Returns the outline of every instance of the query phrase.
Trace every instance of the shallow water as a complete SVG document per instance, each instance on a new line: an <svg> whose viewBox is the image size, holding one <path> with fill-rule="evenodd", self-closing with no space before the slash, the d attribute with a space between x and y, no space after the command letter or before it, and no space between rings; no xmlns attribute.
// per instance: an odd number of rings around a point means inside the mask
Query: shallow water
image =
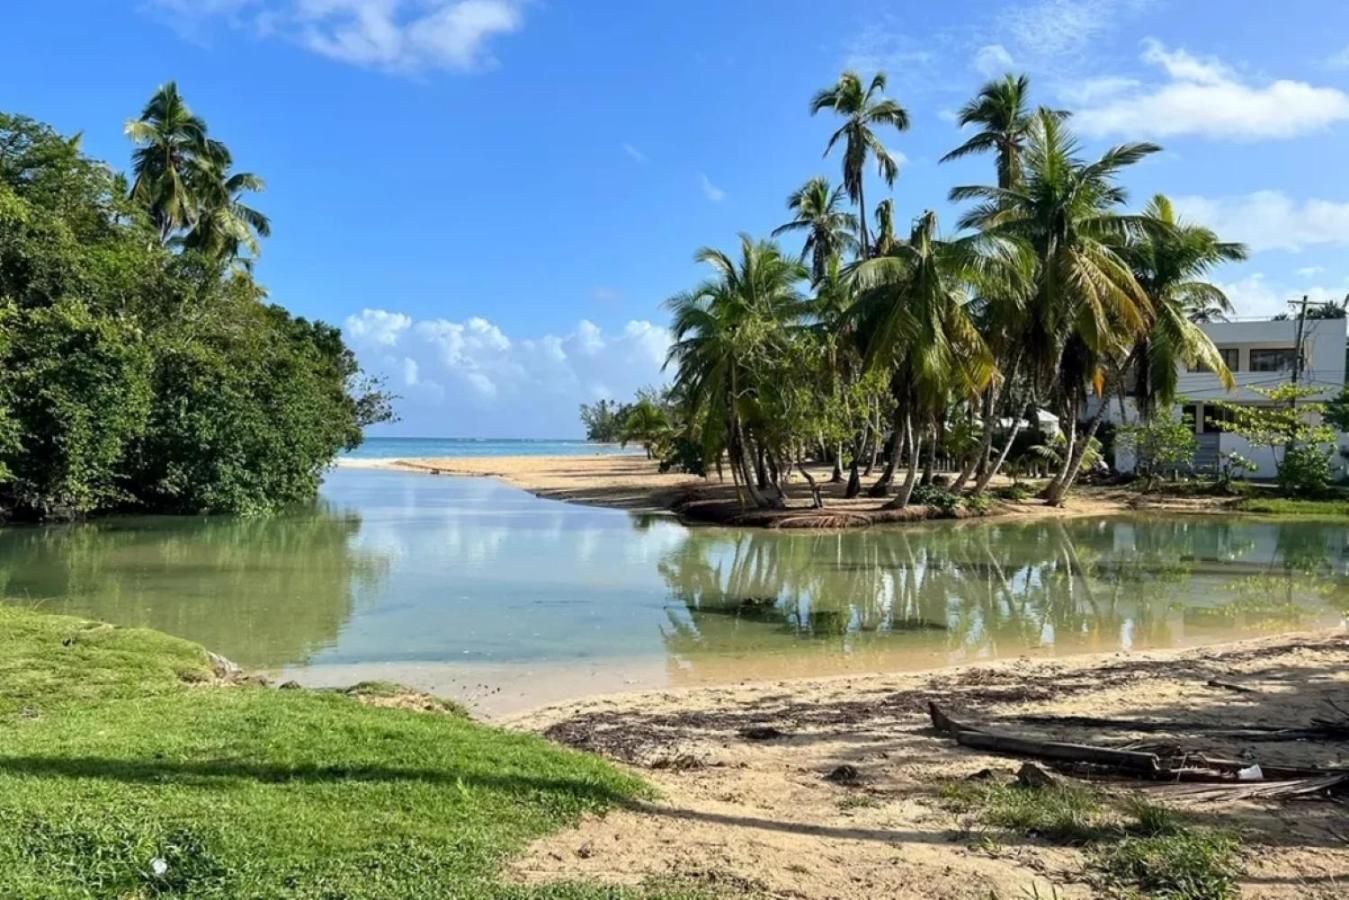
<svg viewBox="0 0 1349 900"><path fill-rule="evenodd" d="M833 674L922 669L979 659L1180 646L1339 624L1349 607L1349 529L1342 524L1224 517L1128 517L1032 523L949 523L832 533L784 533L684 527L669 519L542 500L491 480L351 469L332 472L317 507L275 519L139 518L65 527L0 529L0 593L14 601L128 625L144 625L187 637L248 666L319 685L385 677L473 702L491 713L603 691Z"/></svg>

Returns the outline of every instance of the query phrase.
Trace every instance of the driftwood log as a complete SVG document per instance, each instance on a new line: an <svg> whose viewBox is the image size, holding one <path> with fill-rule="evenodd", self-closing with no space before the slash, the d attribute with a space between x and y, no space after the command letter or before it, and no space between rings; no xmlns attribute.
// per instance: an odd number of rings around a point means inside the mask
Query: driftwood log
<svg viewBox="0 0 1349 900"><path fill-rule="evenodd" d="M1349 794L1349 770L1266 766L1254 760L1231 760L1190 752L1175 744L1147 745L1136 744L1124 749L1039 739L1004 733L958 721L933 702L928 707L934 729L955 739L958 744L975 749L1044 760L1056 766L1086 766L1096 773L1167 782L1163 787L1172 795L1191 799L1250 798L1284 799ZM1096 722L1113 722L1124 728L1123 720L1095 720L1088 717L1026 717L1042 722L1079 725ZM1281 729L1282 734L1296 730Z"/></svg>

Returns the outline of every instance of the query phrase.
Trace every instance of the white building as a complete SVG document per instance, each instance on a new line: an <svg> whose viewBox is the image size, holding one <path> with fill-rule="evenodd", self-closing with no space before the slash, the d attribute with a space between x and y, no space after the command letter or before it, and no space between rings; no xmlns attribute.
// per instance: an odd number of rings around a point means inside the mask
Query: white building
<svg viewBox="0 0 1349 900"><path fill-rule="evenodd" d="M1270 402L1252 387L1271 388L1291 381L1296 359L1297 319L1210 323L1201 326L1221 353L1237 385L1229 392L1212 371L1186 371L1179 375L1178 394L1185 399L1183 414L1193 422L1199 443L1195 469L1214 470L1220 458L1233 451L1257 464L1253 477L1272 478L1278 463L1269 447L1252 447L1243 439L1222 429L1224 411L1214 401L1256 405ZM1311 402L1328 400L1339 394L1345 383L1346 363L1346 319L1309 319L1304 322L1302 344L1304 365L1299 379L1302 384L1319 390L1307 400ZM1127 446L1117 446L1115 465L1121 471L1132 471L1135 462ZM1106 414L1109 420L1121 424L1121 411L1118 401L1111 401ZM1130 422L1138 420L1132 401L1126 401L1123 414ZM1331 465L1343 468L1343 461L1336 456Z"/></svg>

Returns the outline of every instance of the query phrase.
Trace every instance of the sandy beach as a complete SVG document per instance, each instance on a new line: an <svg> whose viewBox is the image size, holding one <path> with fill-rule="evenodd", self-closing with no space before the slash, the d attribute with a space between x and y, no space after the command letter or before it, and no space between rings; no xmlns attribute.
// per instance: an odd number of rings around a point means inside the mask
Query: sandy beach
<svg viewBox="0 0 1349 900"><path fill-rule="evenodd" d="M1082 850L996 832L946 809L937 794L940 784L986 770L1011 777L1022 761L959 747L930 728L929 700L964 719L1046 739L1119 744L1134 740L1175 740L1207 754L1288 766L1344 766L1342 742L1254 743L1199 731L1164 735L1025 724L1027 715L1083 715L1234 726L1303 726L1318 716L1344 717L1335 705L1349 692L1349 637L1339 633L1293 635L1188 651L1114 654L1057 661L1016 660L928 673L793 681L612 696L538 710L510 723L633 766L659 787L661 798L545 839L513 866L516 878L533 883L571 878L626 884L671 877L774 897L1101 897ZM1161 801L1243 834L1243 897L1339 897L1349 876L1349 820L1341 803L1322 801ZM843 765L856 771L845 781L829 777Z"/></svg>
<svg viewBox="0 0 1349 900"><path fill-rule="evenodd" d="M1118 747L1133 742L1173 742L1191 752L1285 767L1340 767L1349 764L1343 742L1307 741L1268 743L1215 735L1213 728L1303 727L1316 718L1349 718L1349 636L1341 629L1186 649L979 662L931 671L765 680L620 693L599 693L495 719L632 767L658 788L660 798L600 817L540 841L510 867L511 878L530 885L570 880L629 885L674 882L701 885L716 895L794 898L885 898L1094 897L1107 895L1087 850L994 829L948 807L938 792L979 772L1010 779L1024 761L960 747L931 728L927 704L938 701L951 716L1033 738ZM1335 801L1184 800L1153 798L1242 836L1242 897L1338 898L1349 878L1349 818ZM629 509L666 509L727 487L688 476L662 474L641 456L405 460L358 463L427 473L493 477L542 497ZM1103 515L1143 509L1201 512L1219 509L1209 500L1174 499L1141 505L1137 493L1087 487L1057 510L1034 501L1000 504L995 519ZM1162 733L1028 722L1027 716L1086 716L1176 724ZM1140 790L1140 784L1109 782L1104 788L1117 794Z"/></svg>
<svg viewBox="0 0 1349 900"><path fill-rule="evenodd" d="M698 507L723 509L734 504L734 487L728 482L678 473L660 473L657 462L638 455L596 455L592 456L526 456L382 459L341 459L338 464L343 467L393 469L436 475L492 477L543 498L629 510L680 510L686 519L699 520ZM1016 502L996 501L989 514L978 518L1034 519L1102 515L1133 511L1218 512L1231 501L1221 497L1149 497L1120 489L1079 486L1061 507L1051 507L1034 498ZM826 524L837 528L870 523L856 520L854 515L873 513L886 502L865 496L849 499L843 497L844 484L829 484L830 469L816 466L811 469L822 489L827 512L839 516ZM774 527L819 518L810 507L809 491L802 477L794 480L789 493L789 510L777 517L753 522ZM902 516L887 521L903 521Z"/></svg>

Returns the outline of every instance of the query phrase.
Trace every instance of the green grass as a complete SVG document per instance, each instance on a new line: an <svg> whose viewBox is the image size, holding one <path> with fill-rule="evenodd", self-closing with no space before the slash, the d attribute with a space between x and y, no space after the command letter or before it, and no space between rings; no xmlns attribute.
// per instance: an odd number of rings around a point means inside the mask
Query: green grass
<svg viewBox="0 0 1349 900"><path fill-rule="evenodd" d="M1349 518L1349 499L1339 498L1317 499L1301 499L1266 497L1248 497L1239 501L1235 508L1243 512L1280 516L1293 516L1309 518Z"/></svg>
<svg viewBox="0 0 1349 900"><path fill-rule="evenodd" d="M1083 847L1097 880L1105 886L1171 900L1226 900L1237 895L1236 881L1240 873L1238 841L1225 831L1191 825L1183 816L1167 808L1135 798L1120 799L1078 784L1033 789L1014 784L982 782L954 782L941 787L940 797L949 810L975 816L981 824L1006 832L1033 836L1055 843Z"/></svg>
<svg viewBox="0 0 1349 900"><path fill-rule="evenodd" d="M368 706L343 693L209 684L210 668L201 647L153 632L114 628L0 606L0 897L152 897L616 896L600 888L562 886L539 892L503 888L494 881L501 862L530 839L645 792L643 784L594 757L566 751L535 737L489 728L461 716ZM367 693L391 693L388 686L367 686Z"/></svg>

